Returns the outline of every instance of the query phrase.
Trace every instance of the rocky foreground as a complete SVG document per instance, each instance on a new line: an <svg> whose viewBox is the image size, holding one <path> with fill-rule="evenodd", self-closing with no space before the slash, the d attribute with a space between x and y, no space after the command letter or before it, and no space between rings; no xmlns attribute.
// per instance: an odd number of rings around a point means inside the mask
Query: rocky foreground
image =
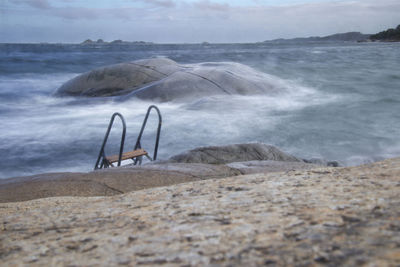
<svg viewBox="0 0 400 267"><path fill-rule="evenodd" d="M54 265L183 265L274 265L385 266L400 266L400 157L364 166L345 168L318 167L310 169L242 175L219 179L200 180L162 187L152 188L107 197L56 197L20 202L0 204L0 257L3 265L31 265L35 266Z"/></svg>
<svg viewBox="0 0 400 267"><path fill-rule="evenodd" d="M10 202L30 200L40 198L63 196L109 196L154 187L171 185L185 182L216 178L221 178L245 174L265 172L272 172L315 168L317 165L309 163L311 162L325 165L331 162L317 161L304 161L286 153L270 145L259 143L249 143L223 146L200 147L174 156L167 160L140 166L127 165L123 168L110 168L87 173L48 173L25 177L19 177L0 180L0 202Z"/></svg>

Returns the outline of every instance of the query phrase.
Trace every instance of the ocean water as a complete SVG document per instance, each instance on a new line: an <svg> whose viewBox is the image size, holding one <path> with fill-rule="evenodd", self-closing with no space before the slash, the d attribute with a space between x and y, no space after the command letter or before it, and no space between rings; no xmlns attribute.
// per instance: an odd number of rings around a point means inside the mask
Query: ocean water
<svg viewBox="0 0 400 267"><path fill-rule="evenodd" d="M75 171L89 171L93 169L111 115L115 112L122 112L127 122L126 150L133 148L147 108L150 104L156 104L162 112L163 120L158 159L163 159L186 150L201 146L251 142L265 142L301 158L319 158L336 161L345 166L357 165L400 155L400 43L333 43L281 44L270 43L248 44L115 45L89 46L58 44L0 44L0 167L0 178L29 175L46 172ZM132 97L123 101L113 98L92 98L54 97L55 90L65 82L79 74L105 65L154 57L166 57L183 64L193 64L207 62L238 62L270 75L273 83L280 84L288 90L284 93L272 96L213 96L180 103L175 102L157 103L142 101ZM157 122L155 114L151 114L141 145L152 153ZM107 154L117 153L122 123L116 121L106 149Z"/></svg>

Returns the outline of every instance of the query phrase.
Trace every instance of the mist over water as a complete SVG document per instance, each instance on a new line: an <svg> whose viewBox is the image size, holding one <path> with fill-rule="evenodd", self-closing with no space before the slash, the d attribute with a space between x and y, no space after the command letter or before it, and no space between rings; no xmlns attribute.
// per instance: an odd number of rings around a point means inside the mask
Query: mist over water
<svg viewBox="0 0 400 267"><path fill-rule="evenodd" d="M126 151L133 148L148 106L154 103L161 109L163 120L158 158L162 160L186 150L201 146L251 142L265 142L301 158L321 158L338 161L344 165L355 165L400 155L400 44L317 43L313 44L261 44L194 45L123 45L117 46L43 45L0 45L0 152L2 156L0 163L0 178L48 172L69 171L90 171L94 166L111 115L115 112L123 113L127 123ZM183 102L156 103L143 101L133 98L91 98L54 97L53 93L63 83L79 74L101 66L151 57L166 57L183 64L195 64L207 62L239 62L271 76L271 82L285 89L281 94L257 96L214 96ZM156 113L151 114L141 145L152 154L157 123ZM106 151L110 154L118 153L122 125L116 120Z"/></svg>

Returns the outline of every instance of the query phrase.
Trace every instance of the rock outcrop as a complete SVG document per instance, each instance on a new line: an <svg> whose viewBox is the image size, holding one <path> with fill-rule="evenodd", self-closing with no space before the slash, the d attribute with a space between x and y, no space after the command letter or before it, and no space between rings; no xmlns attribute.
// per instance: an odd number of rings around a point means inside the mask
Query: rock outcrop
<svg viewBox="0 0 400 267"><path fill-rule="evenodd" d="M117 265L220 266L259 266L263 265L284 266L398 266L400 262L399 248L400 244L400 157L368 165L349 168L322 168L309 170L249 175L184 183L165 187L152 188L115 196L90 198L76 197L50 198L24 202L0 204L0 256L3 265L10 266L32 265L36 266L51 265L63 266L72 265L86 266L93 265L113 266Z"/></svg>
<svg viewBox="0 0 400 267"><path fill-rule="evenodd" d="M227 163L260 160L258 161L267 160L290 162L301 162L301 160L293 156L281 151L275 147L261 143L251 143L247 144L240 144L221 146L214 146L197 148L181 154L171 157L168 162L191 163L223 164Z"/></svg>
<svg viewBox="0 0 400 267"><path fill-rule="evenodd" d="M274 147L259 143L252 143L215 147L202 147L174 157L167 161L153 163L141 166L127 165L121 168L113 168L86 173L53 173L36 175L28 177L13 178L0 180L0 202L22 201L40 198L60 196L109 196L154 187L165 186L180 183L208 179L221 178L251 173L312 169L318 165L305 163L281 151Z"/></svg>
<svg viewBox="0 0 400 267"><path fill-rule="evenodd" d="M80 75L68 81L57 90L56 95L85 96L106 96L131 95L143 99L163 102L175 100L196 99L200 97L216 95L227 95L236 94L240 95L275 94L284 92L288 89L284 82L278 78L257 71L242 64L230 62L191 64L182 65L166 58L150 59L112 65L97 69Z"/></svg>
<svg viewBox="0 0 400 267"><path fill-rule="evenodd" d="M57 91L57 95L86 96L112 96L126 94L144 86L160 80L175 72L179 71L180 67L173 61L165 58L158 58L160 59L143 60L127 63L122 63L108 66L85 73L76 77L62 85Z"/></svg>
<svg viewBox="0 0 400 267"><path fill-rule="evenodd" d="M400 40L400 25L398 25L395 29L391 28L387 30L380 32L370 36L370 39L373 41L378 41L395 42L399 42Z"/></svg>

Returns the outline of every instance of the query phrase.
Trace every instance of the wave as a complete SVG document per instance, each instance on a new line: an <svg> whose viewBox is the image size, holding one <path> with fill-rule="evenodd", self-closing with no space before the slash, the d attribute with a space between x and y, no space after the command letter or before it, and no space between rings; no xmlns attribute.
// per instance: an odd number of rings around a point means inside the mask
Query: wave
<svg viewBox="0 0 400 267"><path fill-rule="evenodd" d="M15 74L1 73L0 78L0 122L2 126L0 133L0 152L7 155L0 164L0 177L7 177L53 171L90 171L94 164L111 115L117 111L125 116L128 127L126 149L133 147L148 106L155 103L162 111L163 121L160 143L159 158L163 159L186 150L201 146L251 142L262 142L277 146L287 152L302 158L321 158L338 161L344 165L354 165L400 154L400 145L397 140L400 129L399 118L396 112L398 103L397 85L373 76L374 83L370 83L369 75L362 76L367 80L357 81L357 73L347 72L354 65L342 66L342 61L335 61L334 71L326 56L337 56L336 50L329 53L312 54L317 63L308 61L304 53L295 47L284 50L263 48L261 52L252 47L240 50L229 51L225 48L210 51L187 49L181 53L174 50L141 52L126 51L122 54L114 51L112 56L93 53L84 57L82 66L78 68L80 55L76 54L70 59L71 63L46 66L30 64L28 71L21 75L15 66ZM261 82L270 88L276 88L273 93L251 95L229 94L217 95L207 94L194 96L189 99L160 103L150 99L141 100L134 96L89 98L81 97L53 97L54 91L64 82L81 72L112 62L116 59L133 59L145 57L162 54L180 59L191 69L215 69L230 65L234 71L226 68L227 75L246 78L248 83ZM157 121L152 113L143 140L143 146L152 152ZM116 127L111 134L109 144L106 150L108 154L116 153L118 149L121 125L116 122ZM258 70L256 74L247 71L248 66L234 69L235 64L227 61L236 59L247 60L246 64ZM340 57L345 57L346 51L340 50ZM202 78L204 84L213 85ZM48 68L58 68L47 73ZM30 70L37 67L39 73ZM208 62L214 58L219 62Z"/></svg>
<svg viewBox="0 0 400 267"><path fill-rule="evenodd" d="M49 93L63 79L72 74L58 76L53 79L46 75L34 78L30 77L15 80L14 87L29 83L38 90L26 88L27 94L20 91L23 97L16 100L3 102L0 108L10 112L11 116L1 115L0 120L4 130L0 134L0 150L9 155L2 162L0 177L7 177L11 175L65 170L69 168L76 170L89 171L94 163L110 117L115 112L120 112L125 116L128 126L127 147L133 147L147 108L155 102L142 100L132 97L121 101L117 98L78 98L72 97L64 98L54 97ZM322 105L335 100L333 96L324 95L314 89L299 85L294 82L284 81L276 77L270 78L270 82L287 89L285 93L271 96L207 96L188 102L157 103L163 115L163 125L159 155L160 160L198 146L227 144L248 141L257 141L268 142L267 133L272 131L288 113L312 105ZM155 117L151 116L142 143L143 147L153 149L156 123ZM110 137L110 143L106 149L108 153L117 153L121 126L117 124ZM10 82L12 84L14 80L10 79L2 83ZM16 172L16 161L19 166Z"/></svg>

